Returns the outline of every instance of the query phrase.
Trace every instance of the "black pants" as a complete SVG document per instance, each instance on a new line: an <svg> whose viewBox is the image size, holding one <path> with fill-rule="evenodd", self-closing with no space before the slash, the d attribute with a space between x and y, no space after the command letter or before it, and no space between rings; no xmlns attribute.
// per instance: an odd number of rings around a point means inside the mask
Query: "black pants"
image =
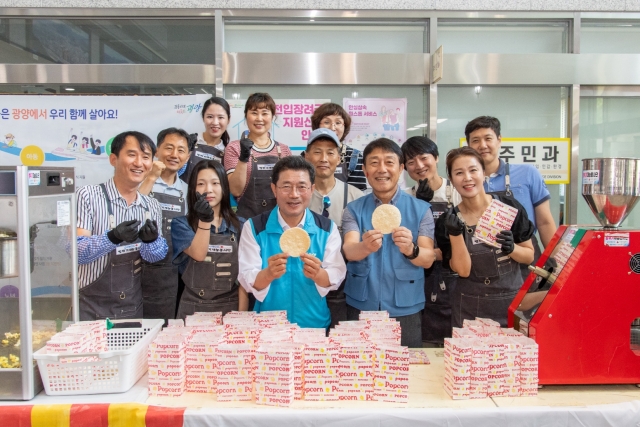
<svg viewBox="0 0 640 427"><path fill-rule="evenodd" d="M421 311L410 315L393 317L400 323L401 329L401 345L411 348L422 348L421 325L421 318L422 316ZM347 320L359 320L360 310L347 304Z"/></svg>

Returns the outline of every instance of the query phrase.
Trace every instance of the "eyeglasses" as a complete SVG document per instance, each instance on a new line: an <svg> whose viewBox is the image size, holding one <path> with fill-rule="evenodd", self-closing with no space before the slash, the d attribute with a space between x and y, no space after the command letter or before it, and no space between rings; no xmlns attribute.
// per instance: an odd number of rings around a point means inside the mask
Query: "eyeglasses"
<svg viewBox="0 0 640 427"><path fill-rule="evenodd" d="M306 194L310 189L310 187L304 185L296 186L287 185L283 185L283 186L276 187L284 194L290 194L295 187L296 192L301 195Z"/></svg>
<svg viewBox="0 0 640 427"><path fill-rule="evenodd" d="M328 219L329 215L328 209L331 205L331 201L329 197L325 195L324 197L323 195L323 209L322 216L327 217Z"/></svg>

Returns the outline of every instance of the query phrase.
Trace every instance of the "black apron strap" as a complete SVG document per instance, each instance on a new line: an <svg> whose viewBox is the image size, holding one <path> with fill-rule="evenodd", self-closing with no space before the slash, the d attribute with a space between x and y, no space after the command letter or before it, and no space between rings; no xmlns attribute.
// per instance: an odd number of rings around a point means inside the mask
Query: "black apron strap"
<svg viewBox="0 0 640 427"><path fill-rule="evenodd" d="M114 229L116 225L115 222L115 215L114 217L112 206L104 183L103 182L100 186L100 187L105 197L105 200L109 217L109 228L110 230Z"/></svg>
<svg viewBox="0 0 640 427"><path fill-rule="evenodd" d="M343 210L345 209L347 204L348 198L348 186L347 182L344 182L344 195L343 206Z"/></svg>

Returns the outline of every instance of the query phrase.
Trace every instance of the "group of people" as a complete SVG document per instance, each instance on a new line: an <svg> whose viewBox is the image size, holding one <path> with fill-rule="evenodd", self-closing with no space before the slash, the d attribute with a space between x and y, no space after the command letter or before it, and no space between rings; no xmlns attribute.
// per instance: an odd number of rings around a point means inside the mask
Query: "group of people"
<svg viewBox="0 0 640 427"><path fill-rule="evenodd" d="M304 153L294 157L287 145L271 138L270 130L276 113L275 101L267 93L254 93L246 101L244 115L248 129L239 140L231 141L227 132L230 115L230 105L222 98L207 99L202 110L204 133L190 135L182 129L168 128L159 133L155 144L147 135L133 131L121 133L112 142L110 158L115 176L105 183L78 189L78 253L81 320L108 318L181 318L199 311L286 310L290 321L304 327L328 328L343 320L357 320L361 310L385 310L402 325L402 345L420 348L425 341L438 346L465 319L488 316L506 326L507 309L526 277L527 267L541 252L534 234L537 230L545 246L556 231L549 207L549 193L537 169L527 165L510 165L499 158L501 138L499 120L484 116L471 120L465 128L467 146L449 151L446 157L447 178L438 175L439 147L427 137L411 137L401 146L385 137L370 142L362 152L343 143L352 122L346 110L334 103L321 104L312 115L312 130ZM498 248L488 246L474 237L475 225L494 198L518 209L512 228L497 235ZM298 258L284 253L279 242L285 230L302 227L310 238L310 248ZM400 225L386 235L372 225L373 210L384 204L394 205L401 213ZM405 191L399 185L405 170L416 185Z"/></svg>

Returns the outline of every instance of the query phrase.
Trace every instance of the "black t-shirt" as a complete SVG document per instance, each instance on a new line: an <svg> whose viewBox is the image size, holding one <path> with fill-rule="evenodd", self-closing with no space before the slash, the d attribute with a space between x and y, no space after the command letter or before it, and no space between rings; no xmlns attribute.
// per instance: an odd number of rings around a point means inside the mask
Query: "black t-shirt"
<svg viewBox="0 0 640 427"><path fill-rule="evenodd" d="M496 199L519 210L511 227L513 234L515 243L521 243L531 239L535 231L533 223L529 219L525 208L516 200L512 197L497 194L487 193ZM445 228L444 223L446 215L444 214L437 219L435 226L435 238L437 243L437 247L441 249L443 258L443 265L448 268L451 257L451 245L448 234Z"/></svg>

